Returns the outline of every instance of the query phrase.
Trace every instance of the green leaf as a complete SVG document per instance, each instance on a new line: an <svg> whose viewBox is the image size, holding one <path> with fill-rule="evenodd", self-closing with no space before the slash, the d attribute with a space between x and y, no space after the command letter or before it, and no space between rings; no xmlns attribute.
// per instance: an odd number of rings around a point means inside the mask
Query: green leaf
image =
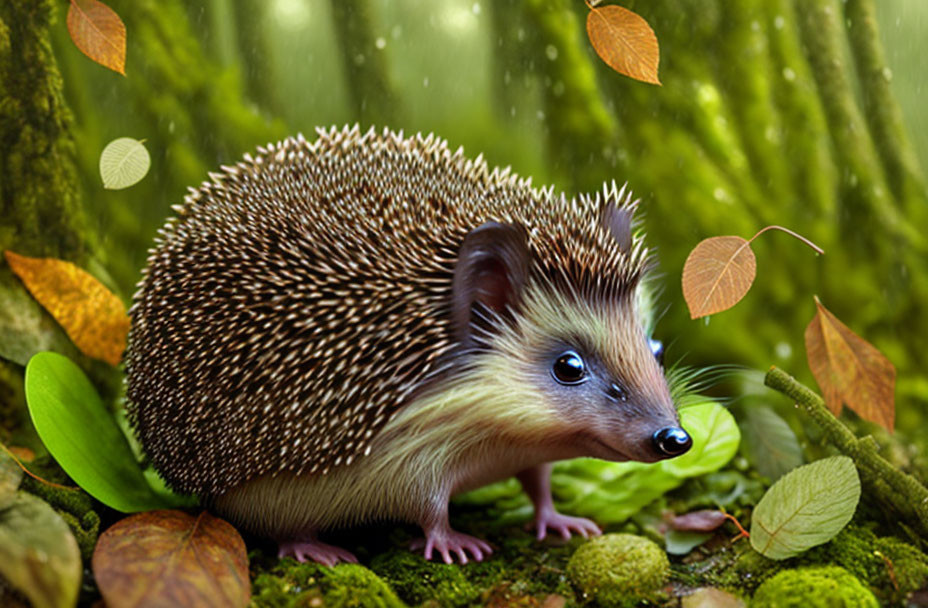
<svg viewBox="0 0 928 608"><path fill-rule="evenodd" d="M126 137L114 140L105 147L100 157L99 168L105 189L123 189L135 184L145 177L150 167L150 155L141 141Z"/></svg>
<svg viewBox="0 0 928 608"><path fill-rule="evenodd" d="M785 475L770 488L758 504L753 513L750 541L755 550L771 559L786 559L830 540L849 522L856 509L861 493L859 477L853 461L848 456L834 456L800 467Z"/></svg>
<svg viewBox="0 0 928 608"><path fill-rule="evenodd" d="M757 406L748 408L742 427L751 461L760 473L774 481L790 471L803 464L803 456L801 447L797 438L788 424L769 407Z"/></svg>
<svg viewBox="0 0 928 608"><path fill-rule="evenodd" d="M36 497L20 491L11 501L0 509L0 577L25 596L35 608L70 608L76 605L82 577L82 566L78 546L69 527L49 505Z"/></svg>
<svg viewBox="0 0 928 608"><path fill-rule="evenodd" d="M681 425L689 433L693 440L693 447L683 456L659 462L659 465L667 472L682 478L698 476L718 470L730 461L737 452L741 438L741 433L733 416L727 409L714 402L707 402L683 408L680 412Z"/></svg>
<svg viewBox="0 0 928 608"><path fill-rule="evenodd" d="M95 498L116 510L128 513L170 507L175 503L156 494L150 487L113 417L105 407L91 383L77 365L64 356L49 351L32 356L26 368L25 391L31 417L40 437L51 454L74 481Z"/></svg>
<svg viewBox="0 0 928 608"><path fill-rule="evenodd" d="M689 553L696 547L700 545L713 536L713 532L678 531L680 530L669 529L665 535L665 549L668 554L675 555L685 555Z"/></svg>

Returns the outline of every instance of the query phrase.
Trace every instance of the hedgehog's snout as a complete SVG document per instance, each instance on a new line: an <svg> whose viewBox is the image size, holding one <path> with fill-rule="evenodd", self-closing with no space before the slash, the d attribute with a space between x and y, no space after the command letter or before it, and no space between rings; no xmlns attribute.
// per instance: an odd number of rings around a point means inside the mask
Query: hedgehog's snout
<svg viewBox="0 0 928 608"><path fill-rule="evenodd" d="M652 443L654 447L662 457L669 458L679 456L687 452L692 447L692 438L682 427L664 427L656 432L652 435Z"/></svg>

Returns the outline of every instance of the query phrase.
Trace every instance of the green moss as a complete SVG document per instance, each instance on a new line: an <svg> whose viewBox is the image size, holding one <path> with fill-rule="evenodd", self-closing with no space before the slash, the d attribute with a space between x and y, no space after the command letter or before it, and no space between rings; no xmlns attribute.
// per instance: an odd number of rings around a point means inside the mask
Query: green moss
<svg viewBox="0 0 928 608"><path fill-rule="evenodd" d="M54 487L27 476L23 478L21 488L50 504L70 527L78 543L82 557L85 561L90 559L100 531L100 517L94 509L94 501L84 490ZM43 479L57 483L67 483L67 479L48 456L37 459L30 467Z"/></svg>
<svg viewBox="0 0 928 608"><path fill-rule="evenodd" d="M426 561L420 555L400 549L376 556L371 563L371 569L389 582L398 595L407 602L414 605L433 599L441 606L455 607L468 605L479 597L480 591L465 575L466 567Z"/></svg>
<svg viewBox="0 0 928 608"><path fill-rule="evenodd" d="M252 604L258 607L263 606L284 607L318 605L330 608L401 608L406 606L382 579L370 570L358 564L340 564L332 568L313 563L300 563L290 559L283 559L268 572L259 575L254 579Z"/></svg>
<svg viewBox="0 0 928 608"><path fill-rule="evenodd" d="M594 601L601 606L632 606L643 600L653 597L669 577L670 571L669 561L663 550L652 541L630 534L607 534L583 544L573 555L567 565L568 576L583 597Z"/></svg>
<svg viewBox="0 0 928 608"><path fill-rule="evenodd" d="M854 607L869 608L878 608L879 604L873 594L855 577L843 568L835 566L825 566L782 571L759 587L751 604L753 608L791 608L850 608Z"/></svg>

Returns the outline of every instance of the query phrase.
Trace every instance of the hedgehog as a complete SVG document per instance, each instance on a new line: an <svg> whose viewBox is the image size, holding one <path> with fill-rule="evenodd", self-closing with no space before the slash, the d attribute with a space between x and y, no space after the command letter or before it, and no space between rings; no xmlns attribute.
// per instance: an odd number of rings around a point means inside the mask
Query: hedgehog
<svg viewBox="0 0 928 608"><path fill-rule="evenodd" d="M207 507L252 534L278 541L279 555L328 564L357 561L350 552L319 539L326 532L379 521L418 523L425 535L411 547L449 563L484 559L493 550L485 540L454 531L449 524L449 499L456 494L516 475L533 503L538 540L552 530L567 538L601 533L595 522L557 512L549 489L552 462L578 457L651 462L686 453L693 441L681 426L660 357L644 329L637 297L653 259L633 218L638 202L624 186L606 185L598 195L567 198L504 169L489 169L482 156L472 160L437 137L353 128L321 130L312 144L300 135L262 148L193 189L160 231L133 300L126 361L128 417L149 460L173 490L198 496Z"/></svg>

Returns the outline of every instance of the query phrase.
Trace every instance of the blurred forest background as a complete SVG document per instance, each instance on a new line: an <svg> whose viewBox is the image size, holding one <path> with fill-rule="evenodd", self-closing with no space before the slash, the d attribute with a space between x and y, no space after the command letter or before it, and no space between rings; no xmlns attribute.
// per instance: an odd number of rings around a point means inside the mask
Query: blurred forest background
<svg viewBox="0 0 928 608"><path fill-rule="evenodd" d="M916 431L928 405L928 378L919 362L928 348L928 242L928 198L921 168L928 160L928 117L923 90L928 41L928 4L922 0L661 0L618 2L648 19L661 44L660 88L636 82L614 73L596 57L583 30L587 9L582 0L106 0L127 26L128 55L125 78L95 64L74 48L64 24L65 0L4 0L0 5L0 249L74 260L129 299L157 230L187 190L207 178L208 172L285 135L348 123L435 133L474 156L482 152L492 165L509 165L541 186L552 182L570 194L597 191L605 180L626 181L643 202L644 226L659 256L662 317L656 335L670 345L668 356L698 366L733 363L764 370L774 362L810 384L802 333L814 314L813 294L849 326L884 352L898 366L897 428ZM821 258L783 234L767 234L754 244L759 266L756 285L741 304L707 322L690 320L680 293L680 273L687 254L702 238L729 233L749 237L767 224L780 224L808 236L828 252ZM103 368L80 357L4 265L0 263L0 402L20 402L22 366L34 351L50 348L64 352L104 378ZM103 190L97 167L104 144L123 135L143 140L152 156L152 171L141 183L123 191Z"/></svg>

